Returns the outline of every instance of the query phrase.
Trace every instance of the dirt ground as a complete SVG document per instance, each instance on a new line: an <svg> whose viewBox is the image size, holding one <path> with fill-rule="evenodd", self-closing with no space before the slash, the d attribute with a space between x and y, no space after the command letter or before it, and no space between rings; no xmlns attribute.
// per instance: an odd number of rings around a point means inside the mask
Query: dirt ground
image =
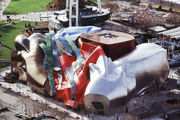
<svg viewBox="0 0 180 120"><path fill-rule="evenodd" d="M18 93L13 92L9 89L6 89L1 86L0 87L0 119L3 120L19 120L21 119L15 116L15 115L19 113L22 114L22 119L36 117L44 113L46 115L52 117L50 118L44 118L47 120L54 120L58 119L58 120L62 119L65 120L69 120L73 119L74 120L74 118L70 117L66 111L62 112L61 112L56 109L50 107L46 104L42 103L39 102L41 101L36 101L29 98L25 96L23 96Z"/></svg>

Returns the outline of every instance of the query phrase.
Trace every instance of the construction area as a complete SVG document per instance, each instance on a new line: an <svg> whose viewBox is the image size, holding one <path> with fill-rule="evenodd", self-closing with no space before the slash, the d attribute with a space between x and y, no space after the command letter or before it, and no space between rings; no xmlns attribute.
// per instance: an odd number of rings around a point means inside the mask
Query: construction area
<svg viewBox="0 0 180 120"><path fill-rule="evenodd" d="M21 34L17 34L14 40L14 45L15 49L9 48L11 51L10 60L0 60L0 64L7 64L8 66L0 69L0 120L180 120L180 0L107 0L103 2L100 0L94 2L87 0L53 0L46 7L47 11L35 12L19 15L1 15L1 20L5 20L10 24L15 24L12 19L19 19L22 21L32 21L37 22L33 25L27 23L22 30ZM0 41L0 51L3 46L8 48L8 46Z"/></svg>

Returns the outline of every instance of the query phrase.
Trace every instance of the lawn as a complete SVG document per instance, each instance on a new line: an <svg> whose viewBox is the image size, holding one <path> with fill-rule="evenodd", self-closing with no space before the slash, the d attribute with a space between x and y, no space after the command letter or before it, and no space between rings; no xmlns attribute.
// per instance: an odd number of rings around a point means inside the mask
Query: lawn
<svg viewBox="0 0 180 120"><path fill-rule="evenodd" d="M7 24L7 21L0 21L0 27L5 24Z"/></svg>
<svg viewBox="0 0 180 120"><path fill-rule="evenodd" d="M7 8L5 9L4 14L23 14L36 11L42 11L46 10L46 5L51 2L53 1L51 0L11 0L11 1Z"/></svg>
<svg viewBox="0 0 180 120"><path fill-rule="evenodd" d="M19 22L13 25L5 26L4 27L0 26L0 42L1 42L11 48L15 49L14 45L14 41L15 37L19 34L21 34L21 30L24 29L25 24L27 24L30 22ZM9 59L10 59L10 52L12 51L5 47L1 47L3 48L0 48L1 50L1 54L3 55L0 55L0 60ZM30 21L31 25L35 24L35 22L31 22ZM3 23L4 25L4 21L2 22L1 20L0 24Z"/></svg>
<svg viewBox="0 0 180 120"><path fill-rule="evenodd" d="M1 21L0 22L0 27L1 27L6 24L7 24L9 23L5 20ZM21 21L17 19L18 20L12 20L10 21L16 23L17 21Z"/></svg>

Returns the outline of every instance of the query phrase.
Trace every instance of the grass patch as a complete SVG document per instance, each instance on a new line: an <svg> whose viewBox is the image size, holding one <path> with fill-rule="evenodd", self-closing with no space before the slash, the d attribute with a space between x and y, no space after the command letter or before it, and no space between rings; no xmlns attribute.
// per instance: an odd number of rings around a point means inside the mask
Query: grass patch
<svg viewBox="0 0 180 120"><path fill-rule="evenodd" d="M88 1L92 2L96 4L97 4L97 0L87 0ZM101 3L105 2L107 0L101 0ZM86 0L85 0L85 1L86 1Z"/></svg>
<svg viewBox="0 0 180 120"><path fill-rule="evenodd" d="M7 21L0 21L0 27L3 25L7 24Z"/></svg>
<svg viewBox="0 0 180 120"><path fill-rule="evenodd" d="M21 34L22 29L24 29L25 24L31 23L31 25L36 23L34 22L20 22L18 23L17 23L13 25L12 23L12 25L1 27L0 25L0 42L1 42L6 45L10 47L11 48L15 49L14 42L15 37L20 34ZM1 47L0 50L0 60L10 59L10 54L11 50L5 47Z"/></svg>
<svg viewBox="0 0 180 120"><path fill-rule="evenodd" d="M51 2L53 1L51 0L11 0L11 1L7 8L5 9L4 14L23 14L36 11L42 11L46 10L46 5Z"/></svg>
<svg viewBox="0 0 180 120"><path fill-rule="evenodd" d="M8 67L10 65L8 64L0 64L0 69L3 68Z"/></svg>
<svg viewBox="0 0 180 120"><path fill-rule="evenodd" d="M0 27L1 27L6 24L10 24L5 20L1 21L0 22ZM18 20L11 20L11 22L15 23L21 20L16 19Z"/></svg>

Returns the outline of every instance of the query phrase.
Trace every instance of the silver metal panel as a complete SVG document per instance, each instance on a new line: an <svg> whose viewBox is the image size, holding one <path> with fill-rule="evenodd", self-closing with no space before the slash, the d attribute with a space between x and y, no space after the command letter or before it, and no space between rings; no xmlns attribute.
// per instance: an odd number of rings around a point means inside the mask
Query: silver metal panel
<svg viewBox="0 0 180 120"><path fill-rule="evenodd" d="M180 39L180 35L176 35L178 36L174 36L175 39Z"/></svg>
<svg viewBox="0 0 180 120"><path fill-rule="evenodd" d="M161 32L167 30L167 29L162 26L153 26L155 27L151 27L148 29L156 32Z"/></svg>
<svg viewBox="0 0 180 120"><path fill-rule="evenodd" d="M46 40L45 36L39 33L35 33L30 36L31 37L25 38L30 41L29 50L30 51L26 51L24 50L18 51L20 55L21 54L24 59L26 63L27 72L30 77L27 78L29 79L31 77L30 81L32 79L38 83L43 86L44 85L46 80L47 80L47 72L45 68L43 66L44 57L43 52L40 47L39 44L41 43L45 43L46 41ZM24 39L24 35L22 38L22 35L18 35L20 36L15 37L20 39L19 41L23 41L21 39ZM22 44L23 47L27 45Z"/></svg>
<svg viewBox="0 0 180 120"><path fill-rule="evenodd" d="M113 109L114 109L121 106L126 104L131 97L141 89L153 83L160 84L158 83L164 82L169 72L169 67L167 59L167 51L161 47L155 44L149 43L144 44L138 45L136 49L128 55L113 62L108 58L105 56L100 56L98 59L96 64L91 64L89 65L90 69L90 82L87 87L84 97L84 101L86 109L90 112L94 111L95 112L97 113L102 112L106 114L110 113L111 108L113 105Z"/></svg>
<svg viewBox="0 0 180 120"><path fill-rule="evenodd" d="M16 36L15 40L14 43L15 41L15 46L17 51L24 50L29 51L29 46L30 48L29 43L29 41L26 37L26 36L22 34L17 36Z"/></svg>
<svg viewBox="0 0 180 120"><path fill-rule="evenodd" d="M177 28L169 30L162 32L161 32L157 34L169 35L175 32L179 32L180 31L180 27L177 27Z"/></svg>
<svg viewBox="0 0 180 120"><path fill-rule="evenodd" d="M180 35L180 31L175 32L170 34L168 34L172 37L179 35Z"/></svg>

